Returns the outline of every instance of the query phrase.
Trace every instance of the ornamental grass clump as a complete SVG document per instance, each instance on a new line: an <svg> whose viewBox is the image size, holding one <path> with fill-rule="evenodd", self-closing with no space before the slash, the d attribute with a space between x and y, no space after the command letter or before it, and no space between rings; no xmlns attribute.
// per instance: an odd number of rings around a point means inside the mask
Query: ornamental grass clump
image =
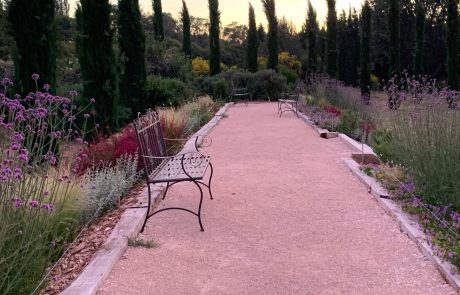
<svg viewBox="0 0 460 295"><path fill-rule="evenodd" d="M390 130L392 135L391 148L391 154L394 158L393 160L403 165L414 178L416 185L424 192L425 200L433 204L444 205L452 204L456 209L460 209L460 110L450 109L443 105L432 101L430 107L415 107L405 111L399 111L392 114L390 124ZM441 98L431 98L436 100Z"/></svg>
<svg viewBox="0 0 460 295"><path fill-rule="evenodd" d="M72 235L78 222L78 214L69 205L70 199L75 197L78 182L70 167L77 167L81 158L59 151L64 142L73 145L82 145L85 134L85 127L90 117L86 111L91 104L79 110L71 104L77 93L70 92L70 98L55 96L48 93L51 85L45 84L44 89L22 96L7 97L6 94L12 84L10 80L2 79L3 92L0 96L0 219L2 224L0 228L0 294L29 294L36 288L46 269L62 252L66 242ZM79 116L83 117L79 127L75 122ZM35 74L31 77L37 83L39 76Z"/></svg>

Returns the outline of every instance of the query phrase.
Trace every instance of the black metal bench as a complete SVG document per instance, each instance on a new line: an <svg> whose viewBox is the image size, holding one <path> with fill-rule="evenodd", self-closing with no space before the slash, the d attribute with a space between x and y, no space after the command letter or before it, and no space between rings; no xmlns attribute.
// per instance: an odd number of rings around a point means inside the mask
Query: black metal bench
<svg viewBox="0 0 460 295"><path fill-rule="evenodd" d="M233 87L232 88L231 97L233 102L236 104L238 100L242 100L245 102L246 108L248 105L248 103L251 98L251 95L247 88L235 88L232 82Z"/></svg>
<svg viewBox="0 0 460 295"><path fill-rule="evenodd" d="M201 184L208 188L211 200L213 198L211 188L211 182L213 174L213 167L211 163L211 157L203 155L199 150L199 145L203 145L206 140L204 137L196 137L193 150L184 152L173 156L168 156L165 141L172 140L183 140L181 139L168 139L164 138L159 118L157 113L150 110L144 115L139 117L134 123L138 139L140 156L143 161L145 176L148 188L148 195L147 214L141 231L144 230L147 220L151 217L161 212L169 210L179 210L188 212L198 217L199 224L202 232L204 230L201 219L201 209L203 201L203 190ZM151 208L152 198L150 185L158 183L167 183L166 188L162 198L165 199L169 188L174 185L181 182L192 182L198 187L200 194L200 199L197 213L187 208L174 207L166 208L151 212ZM210 169L210 175L207 183L203 182L208 166Z"/></svg>
<svg viewBox="0 0 460 295"><path fill-rule="evenodd" d="M278 113L280 117L281 117L284 112L291 111L298 117L298 104L300 97L302 93L302 87L303 86L300 85L296 86L294 92L291 94L287 93L283 93L281 99L278 99Z"/></svg>

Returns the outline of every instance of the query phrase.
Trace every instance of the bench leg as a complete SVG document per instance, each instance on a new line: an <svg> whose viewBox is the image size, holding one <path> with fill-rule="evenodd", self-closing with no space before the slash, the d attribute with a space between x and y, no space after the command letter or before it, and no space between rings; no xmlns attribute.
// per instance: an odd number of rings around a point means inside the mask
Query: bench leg
<svg viewBox="0 0 460 295"><path fill-rule="evenodd" d="M143 232L148 219L150 214L151 202L151 191L150 184L147 184L148 188L148 203L146 217L143 224L140 232L142 233Z"/></svg>
<svg viewBox="0 0 460 295"><path fill-rule="evenodd" d="M204 230L201 219L201 212L203 201L203 191L201 187L199 182L193 180L189 180L192 182L197 186L200 192L200 200L199 204L198 211L197 213L185 208L175 207L170 207L162 209L159 210L152 213L150 213L151 201L151 196L150 183L148 186L148 191L149 195L146 218L145 219L142 227L141 232L143 232L147 222L149 218L161 212L167 211L170 210L178 210L188 212L198 217L198 219L201 231L205 231ZM167 189L171 186L179 182L175 182L171 185L170 186L169 182L163 198L166 196Z"/></svg>
<svg viewBox="0 0 460 295"><path fill-rule="evenodd" d="M165 191L164 191L162 200L164 200L166 197L168 191L170 187L171 186L169 182L167 182L167 185Z"/></svg>
<svg viewBox="0 0 460 295"><path fill-rule="evenodd" d="M203 191L199 183L195 181L192 182L198 187L198 188L200 192L200 199L198 211L197 215L199 222L199 223L202 233L204 230L201 219L201 211L203 200Z"/></svg>
<svg viewBox="0 0 460 295"><path fill-rule="evenodd" d="M208 184L208 188L210 196L210 199L213 200L213 197L211 189L211 183L213 175L213 169L214 171L212 164L210 163L211 174L210 175Z"/></svg>

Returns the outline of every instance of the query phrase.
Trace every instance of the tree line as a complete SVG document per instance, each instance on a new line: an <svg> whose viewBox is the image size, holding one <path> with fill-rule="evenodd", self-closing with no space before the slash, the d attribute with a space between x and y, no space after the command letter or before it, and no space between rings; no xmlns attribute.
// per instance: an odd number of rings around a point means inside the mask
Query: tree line
<svg viewBox="0 0 460 295"><path fill-rule="evenodd" d="M96 98L95 107L99 121L112 126L117 126L119 105L129 107L134 113L143 110L143 90L149 70L146 66L146 38L151 35L158 42L175 46L179 43L183 54L188 57L203 56L208 58L211 76L220 73L222 62L228 65L235 65L253 72L258 70L258 58L266 56L268 69L278 70L278 54L285 50L299 58L302 63L301 75L306 78L310 73L323 72L350 85L361 87L364 101L368 101L371 73L379 79L388 79L405 69L418 76L426 74L441 78L446 78L451 89L459 89L459 0L366 0L359 12L354 9L337 13L335 0L325 0L328 10L325 27L319 25L316 11L311 2L307 0L306 18L301 30L297 32L294 25L286 19L277 17L275 0L261 0L268 26L257 25L255 11L250 3L248 11L248 26L233 23L221 28L219 0L208 0L209 19L193 17L189 13L186 1L182 1L181 19L177 21L170 15L162 11L161 0L152 0L153 14L150 18L141 14L138 0L119 0L117 7L111 6L108 0L79 0L74 19L68 17L69 7L67 0L11 0L0 2L0 59L11 54L15 65L15 86L19 94L34 90L35 84L30 78L31 73L39 73L41 83L57 84L58 59L62 55L57 44L59 40L74 40L84 91L83 95L87 99ZM75 29L72 36L65 33L67 27ZM58 18L67 15L67 22L56 22Z"/></svg>

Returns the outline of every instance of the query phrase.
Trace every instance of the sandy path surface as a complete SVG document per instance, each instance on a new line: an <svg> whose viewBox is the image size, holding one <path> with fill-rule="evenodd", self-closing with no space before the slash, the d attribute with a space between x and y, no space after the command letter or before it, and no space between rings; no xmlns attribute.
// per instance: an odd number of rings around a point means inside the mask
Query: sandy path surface
<svg viewBox="0 0 460 295"><path fill-rule="evenodd" d="M153 249L130 248L99 290L98 295L115 294L431 294L457 294L443 279L437 270L419 251L415 244L400 232L398 225L385 213L342 163L341 157L350 156L350 149L337 139L323 140L309 127L289 113L278 119L275 104L237 105L229 109L228 116L210 133L214 144L204 152L210 154L215 168L213 183L214 201L206 197L203 208L203 222L206 232L200 232L196 217L187 213L170 211L164 212L150 219L141 238L154 240L159 246ZM190 184L181 184L172 188L161 207L178 205L195 209L198 204L197 188Z"/></svg>

